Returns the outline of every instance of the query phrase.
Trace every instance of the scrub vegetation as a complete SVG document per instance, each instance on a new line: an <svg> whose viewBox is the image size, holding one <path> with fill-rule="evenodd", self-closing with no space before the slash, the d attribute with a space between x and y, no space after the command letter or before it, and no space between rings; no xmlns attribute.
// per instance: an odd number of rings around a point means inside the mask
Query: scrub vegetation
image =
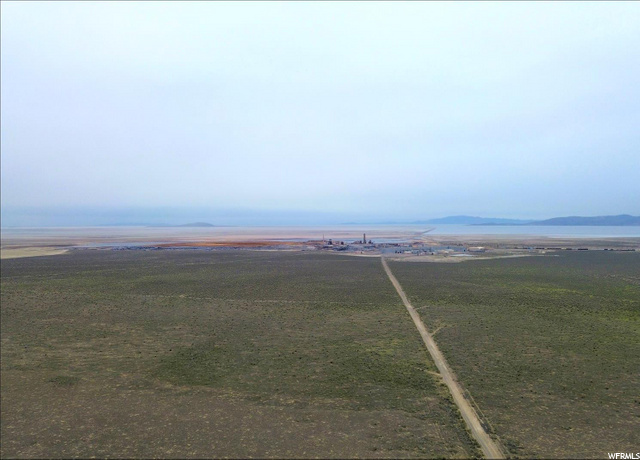
<svg viewBox="0 0 640 460"><path fill-rule="evenodd" d="M390 261L390 266L429 329L435 333L435 338L461 383L469 392L493 431L514 456L552 458L568 457L581 458L606 457L608 452L636 452L640 439L640 254L598 251L580 252L559 252L549 256L475 261L458 264L412 264Z"/></svg>
<svg viewBox="0 0 640 460"><path fill-rule="evenodd" d="M377 259L294 252L174 250L151 251L84 251L49 257L2 260L2 457L225 457L466 457L479 455L437 375L418 334Z"/></svg>

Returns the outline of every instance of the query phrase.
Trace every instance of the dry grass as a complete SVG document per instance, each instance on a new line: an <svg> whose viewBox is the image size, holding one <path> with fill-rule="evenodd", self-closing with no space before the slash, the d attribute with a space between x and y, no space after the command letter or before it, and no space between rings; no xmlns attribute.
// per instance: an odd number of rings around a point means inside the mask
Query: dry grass
<svg viewBox="0 0 640 460"><path fill-rule="evenodd" d="M294 252L173 250L169 251L77 251L61 256L2 261L2 349L1 457L10 457L339 457L466 457L478 455L456 411L433 372L433 366L408 315L376 259Z"/></svg>
<svg viewBox="0 0 640 460"><path fill-rule="evenodd" d="M392 262L392 269L428 327L438 330L437 340L450 365L512 455L524 457L553 458L602 458L609 452L635 452L640 442L640 372L640 253L596 252L563 252L555 256L473 261L462 264L413 264Z"/></svg>

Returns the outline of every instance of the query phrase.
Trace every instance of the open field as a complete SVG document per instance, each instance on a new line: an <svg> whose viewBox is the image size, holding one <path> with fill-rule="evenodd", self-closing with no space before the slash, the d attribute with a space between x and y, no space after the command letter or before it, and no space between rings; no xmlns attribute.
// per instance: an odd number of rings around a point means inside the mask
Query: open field
<svg viewBox="0 0 640 460"><path fill-rule="evenodd" d="M504 250L537 247L551 248L555 247L570 248L576 249L580 248L601 249L607 248L619 250L630 249L640 249L640 237L582 237L578 238L564 237L554 237L530 235L435 235L427 233L422 238L424 242L443 245L452 245L465 244L471 246L486 246Z"/></svg>
<svg viewBox="0 0 640 460"><path fill-rule="evenodd" d="M171 250L167 251L76 251L58 256L2 260L1 285L2 457L75 457L100 456L123 457L250 457L464 457L480 455L440 381L419 336L377 258L346 257L333 254L289 252Z"/></svg>
<svg viewBox="0 0 640 460"><path fill-rule="evenodd" d="M462 264L443 264L388 262L391 268L434 337L462 385L468 390L487 422L513 456L530 457L546 457L603 458L610 452L637 452L640 439L640 253L563 252L552 255L492 260L477 260Z"/></svg>
<svg viewBox="0 0 640 460"><path fill-rule="evenodd" d="M425 231L431 230L429 226L346 226L312 227L217 227L195 228L151 227L89 227L67 228L2 228L2 248L32 246L65 246L69 247L87 245L101 246L114 243L129 244L166 244L197 243L205 245L220 243L229 243L284 242L312 240L321 240L324 234L327 238L350 240L360 239L365 231L368 238L379 239L419 239Z"/></svg>
<svg viewBox="0 0 640 460"><path fill-rule="evenodd" d="M66 253L69 250L64 248L48 247L31 247L3 249L0 250L0 259L8 259L28 257L35 257L57 255Z"/></svg>
<svg viewBox="0 0 640 460"><path fill-rule="evenodd" d="M2 457L66 456L261 457L459 457L480 455L401 302L374 253L344 255L320 251L253 251L255 241L245 240L242 250L207 250L219 244L208 242L203 249L186 249L144 250L74 250L57 256L2 260L2 448ZM391 255L389 264L486 425L514 457L603 457L608 452L635 452L640 441L640 253L634 252L590 251L542 251L534 254L519 248L523 240L474 240L465 244L495 244L491 253L466 257ZM634 247L635 239L598 241L566 240L567 247ZM406 263L453 260L467 260L462 264ZM464 241L449 236L439 244L456 244Z"/></svg>
<svg viewBox="0 0 640 460"><path fill-rule="evenodd" d="M29 257L60 254L67 250L110 249L127 250L171 250L177 248L205 249L209 250L244 249L339 252L343 254L379 256L382 252L390 259L400 259L413 262L438 262L451 263L472 260L541 255L551 250L581 250L640 251L640 237L556 237L527 234L437 234L438 228L416 225L376 225L368 226L286 227L208 227L204 228L140 227L21 228L2 228L1 258ZM361 244L363 232L367 235L367 244Z"/></svg>
<svg viewBox="0 0 640 460"><path fill-rule="evenodd" d="M471 434L479 445L485 458L499 459L504 458L504 448L492 438L488 431L483 425L477 413L465 396L465 392L456 380L452 371L445 358L418 313L412 305L398 281L391 271L384 256L381 261L386 273L404 304L423 340L444 382L447 386L454 402L458 408L465 423Z"/></svg>

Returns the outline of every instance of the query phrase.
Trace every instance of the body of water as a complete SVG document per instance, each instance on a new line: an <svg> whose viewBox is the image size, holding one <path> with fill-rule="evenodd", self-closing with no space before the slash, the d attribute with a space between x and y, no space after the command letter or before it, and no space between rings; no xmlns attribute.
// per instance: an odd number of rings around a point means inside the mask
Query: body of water
<svg viewBox="0 0 640 460"><path fill-rule="evenodd" d="M328 239L350 243L361 239L363 234L375 243L395 243L418 240L422 237L447 235L509 237L588 238L640 238L640 227L582 226L482 226L460 225L385 225L363 224L353 225L283 227L209 227L205 228L153 227L103 227L1 228L2 245L54 245L83 247L136 246L156 245L161 243L178 242L212 241L221 242L265 240L273 242L282 241L302 241Z"/></svg>
<svg viewBox="0 0 640 460"><path fill-rule="evenodd" d="M640 237L640 226L527 226L492 226L470 225L450 225L434 225L432 230L428 234L437 235L523 235L565 238L599 238L632 237Z"/></svg>

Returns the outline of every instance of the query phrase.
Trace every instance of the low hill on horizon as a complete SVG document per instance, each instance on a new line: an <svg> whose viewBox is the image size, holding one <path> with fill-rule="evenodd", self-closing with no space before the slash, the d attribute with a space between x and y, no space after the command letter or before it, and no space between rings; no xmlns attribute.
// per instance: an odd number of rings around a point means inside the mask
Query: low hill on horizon
<svg viewBox="0 0 640 460"><path fill-rule="evenodd" d="M548 219L540 220L507 219L499 218L489 218L461 215L425 220L412 221L411 224L429 224L487 226L519 226L523 225L540 226L640 226L640 216L634 216L627 214L620 215L606 216L594 216L590 217L578 216L557 217Z"/></svg>
<svg viewBox="0 0 640 460"><path fill-rule="evenodd" d="M626 214L610 216L601 216L587 217L577 216L559 217L538 221L531 222L526 225L557 226L640 226L640 216L634 216Z"/></svg>
<svg viewBox="0 0 640 460"><path fill-rule="evenodd" d="M415 221L411 224L447 224L470 225L520 225L529 223L531 220L497 218L489 218L461 215L449 216L442 218Z"/></svg>
<svg viewBox="0 0 640 460"><path fill-rule="evenodd" d="M150 225L150 227L215 227L215 225L205 222L193 222L195 223L180 224L178 225L166 224Z"/></svg>

